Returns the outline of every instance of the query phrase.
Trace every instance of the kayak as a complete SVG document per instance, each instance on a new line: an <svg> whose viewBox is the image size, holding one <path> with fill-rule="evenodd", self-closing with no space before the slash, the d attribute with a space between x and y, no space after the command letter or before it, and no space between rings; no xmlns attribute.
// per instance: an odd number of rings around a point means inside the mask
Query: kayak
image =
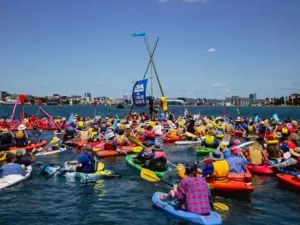
<svg viewBox="0 0 300 225"><path fill-rule="evenodd" d="M162 140L166 143L174 143L181 140L185 140L185 137L183 136L178 136L176 137L166 137Z"/></svg>
<svg viewBox="0 0 300 225"><path fill-rule="evenodd" d="M215 191L229 191L246 192L250 192L254 190L254 188L251 184L248 184L244 182L242 182L230 180L226 182L217 182L208 180L208 185L213 187Z"/></svg>
<svg viewBox="0 0 300 225"><path fill-rule="evenodd" d="M200 149L196 150L196 155L200 156L204 156L207 155L215 150L215 148L205 147L201 147Z"/></svg>
<svg viewBox="0 0 300 225"><path fill-rule="evenodd" d="M140 171L141 171L143 167L139 164L134 162L133 156L129 155L125 157L126 161L128 164L129 165L134 168ZM164 176L165 172L172 170L172 169L168 164L167 167L165 171L161 172L157 171L153 171L157 176L162 178Z"/></svg>
<svg viewBox="0 0 300 225"><path fill-rule="evenodd" d="M33 149L42 147L46 145L46 141L44 140L39 143L35 144L31 144L25 147L12 147L11 146L10 151L14 151L20 149L24 149L28 151L32 151Z"/></svg>
<svg viewBox="0 0 300 225"><path fill-rule="evenodd" d="M248 165L246 165L247 169L248 169L253 173L260 175L272 175L273 173L273 169L268 167L268 165L267 164L255 166L255 165L246 164Z"/></svg>
<svg viewBox="0 0 300 225"><path fill-rule="evenodd" d="M279 182L287 185L294 188L300 188L300 181L296 180L295 181L295 176L288 174L278 174L276 175L277 177Z"/></svg>
<svg viewBox="0 0 300 225"><path fill-rule="evenodd" d="M0 190L17 184L28 179L29 179L30 176L32 172L32 166L27 166L25 169L26 173L25 176L24 176L17 174L13 174L5 176L1 178L0 179Z"/></svg>
<svg viewBox="0 0 300 225"><path fill-rule="evenodd" d="M175 144L178 145L190 145L197 144L201 144L202 140L199 140L195 141L176 141Z"/></svg>
<svg viewBox="0 0 300 225"><path fill-rule="evenodd" d="M186 221L191 222L195 224L212 225L217 225L222 224L222 220L220 215L217 213L213 211L211 211L209 215L205 216L199 215L197 214L175 209L172 205L159 199L159 196L167 194L165 193L159 192L155 192L153 196L152 197L152 201L155 206L161 209L174 216Z"/></svg>
<svg viewBox="0 0 300 225"><path fill-rule="evenodd" d="M132 147L130 146L124 146L119 148L120 149L119 151L113 150L100 150L96 152L96 154L97 156L102 158L106 157L117 156L122 156L126 155L130 153L132 153Z"/></svg>
<svg viewBox="0 0 300 225"><path fill-rule="evenodd" d="M98 165L98 169L96 172L92 173L72 172L65 172L61 169L60 172L57 172L56 175L65 176L67 180L68 179L78 179L85 182L88 181L96 181L100 179L109 178L115 178L120 176L114 172L110 170L104 170L104 164L99 162ZM44 166L46 165L41 165L40 168L42 171L42 173L50 175L54 174L57 170L61 168L61 167L62 166L55 164L57 165L50 165Z"/></svg>
<svg viewBox="0 0 300 225"><path fill-rule="evenodd" d="M251 182L252 176L249 170L247 169L245 173L241 174L239 174L229 173L227 177L229 177L227 178L234 181L245 182Z"/></svg>
<svg viewBox="0 0 300 225"><path fill-rule="evenodd" d="M42 156L55 154L60 153L64 151L66 151L67 148L65 147L61 147L60 149L46 152L40 152L34 155L37 156Z"/></svg>

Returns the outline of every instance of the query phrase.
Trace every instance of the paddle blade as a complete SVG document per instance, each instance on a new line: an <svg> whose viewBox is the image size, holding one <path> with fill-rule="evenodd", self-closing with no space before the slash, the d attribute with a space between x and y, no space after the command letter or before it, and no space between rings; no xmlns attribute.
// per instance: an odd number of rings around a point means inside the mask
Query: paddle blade
<svg viewBox="0 0 300 225"><path fill-rule="evenodd" d="M226 205L219 202L215 202L214 204L213 202L213 205L215 209L215 210L224 211L229 211L229 207Z"/></svg>
<svg viewBox="0 0 300 225"><path fill-rule="evenodd" d="M19 99L22 106L24 106L25 100L25 95L24 94L20 94Z"/></svg>
<svg viewBox="0 0 300 225"><path fill-rule="evenodd" d="M133 135L129 135L128 140L133 144L137 146L139 146L144 147L142 143L137 139L138 138Z"/></svg>
<svg viewBox="0 0 300 225"><path fill-rule="evenodd" d="M140 173L141 178L150 182L158 182L162 180L155 174L155 173L150 170L143 168L142 169Z"/></svg>
<svg viewBox="0 0 300 225"><path fill-rule="evenodd" d="M140 153L142 151L143 147L141 146L135 146L137 147L133 147L132 150L134 153Z"/></svg>

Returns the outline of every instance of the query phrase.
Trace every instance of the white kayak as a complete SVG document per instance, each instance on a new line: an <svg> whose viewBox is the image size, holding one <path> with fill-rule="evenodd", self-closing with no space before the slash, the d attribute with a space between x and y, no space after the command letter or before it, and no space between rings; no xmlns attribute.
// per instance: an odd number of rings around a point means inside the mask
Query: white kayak
<svg viewBox="0 0 300 225"><path fill-rule="evenodd" d="M62 147L58 150L56 150L45 152L41 152L34 155L37 156L42 156L55 154L60 153L64 151L66 151L67 148L66 147Z"/></svg>
<svg viewBox="0 0 300 225"><path fill-rule="evenodd" d="M24 169L26 170L26 175L24 176L17 174L13 174L5 176L1 178L0 179L0 190L17 184L28 179L30 177L32 170L32 166L28 166Z"/></svg>
<svg viewBox="0 0 300 225"><path fill-rule="evenodd" d="M193 141L176 141L175 144L178 145L190 145L197 144L201 144L202 140L200 139L201 140Z"/></svg>

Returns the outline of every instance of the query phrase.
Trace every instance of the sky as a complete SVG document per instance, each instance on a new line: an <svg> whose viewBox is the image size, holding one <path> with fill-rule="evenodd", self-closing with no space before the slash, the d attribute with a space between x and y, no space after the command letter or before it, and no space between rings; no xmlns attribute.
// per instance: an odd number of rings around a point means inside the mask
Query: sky
<svg viewBox="0 0 300 225"><path fill-rule="evenodd" d="M295 92L300 92L300 28L300 1L296 0L87 0L2 0L0 4L0 90L15 93L24 93L42 96L57 93L64 95L84 94L89 91L93 96L107 96L114 98L127 94L131 94L133 83L142 78L149 60L149 55L142 37L131 37L134 32L146 32L153 47L157 37L160 38L154 57L155 64L166 97L221 98L237 95L247 98L250 93L256 93L258 98L288 95ZM156 80L154 80L154 94L157 98L161 95ZM150 71L146 77L151 76Z"/></svg>

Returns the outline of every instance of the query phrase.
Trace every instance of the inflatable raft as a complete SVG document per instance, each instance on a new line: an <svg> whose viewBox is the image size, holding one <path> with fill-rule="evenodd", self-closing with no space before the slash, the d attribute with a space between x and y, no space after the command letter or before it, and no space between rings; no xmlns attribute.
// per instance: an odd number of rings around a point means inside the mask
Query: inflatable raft
<svg viewBox="0 0 300 225"><path fill-rule="evenodd" d="M186 221L191 222L195 224L212 225L217 225L222 224L222 220L220 215L218 213L211 211L209 215L205 216L200 215L180 210L175 209L172 205L167 202L160 200L159 196L167 194L165 193L159 192L155 192L153 196L152 197L152 201L155 206L159 208L176 217Z"/></svg>
<svg viewBox="0 0 300 225"><path fill-rule="evenodd" d="M127 156L125 157L127 158L125 158L128 165L138 170L139 171L141 171L143 167L139 164L134 162L133 156L129 155ZM171 167L167 165L166 170L162 172L154 171L153 171L157 176L162 178L164 176L165 172L172 170L172 168Z"/></svg>
<svg viewBox="0 0 300 225"><path fill-rule="evenodd" d="M4 177L0 178L0 190L5 188L10 187L26 180L31 176L32 170L32 166L27 166L25 170L26 170L26 174L27 175L23 176L16 174L8 175Z"/></svg>

